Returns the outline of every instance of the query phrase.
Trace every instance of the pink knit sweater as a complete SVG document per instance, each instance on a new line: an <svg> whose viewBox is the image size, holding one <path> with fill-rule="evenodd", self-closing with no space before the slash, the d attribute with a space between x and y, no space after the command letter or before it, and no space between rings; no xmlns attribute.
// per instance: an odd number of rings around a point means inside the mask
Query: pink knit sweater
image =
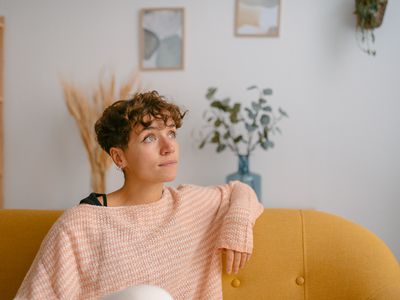
<svg viewBox="0 0 400 300"><path fill-rule="evenodd" d="M221 271L221 249L225 248L243 252L251 253L253 246L253 226L257 218L263 211L263 207L257 200L255 193L249 186L235 180L228 184L209 187L204 187L193 185L180 185L176 188L164 186L164 191L160 200L149 204L114 207L106 207L84 204L76 206L66 211L54 224L45 238L17 294L15 299L95 299L127 287L138 284L152 284L164 288L176 299L222 299Z"/></svg>

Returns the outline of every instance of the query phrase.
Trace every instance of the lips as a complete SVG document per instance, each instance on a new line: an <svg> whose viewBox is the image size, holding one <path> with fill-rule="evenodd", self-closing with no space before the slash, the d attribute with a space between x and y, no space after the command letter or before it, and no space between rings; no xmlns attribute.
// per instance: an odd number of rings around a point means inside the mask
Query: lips
<svg viewBox="0 0 400 300"><path fill-rule="evenodd" d="M161 164L158 165L160 166L171 166L176 164L178 162L175 160L170 160L172 161L168 161Z"/></svg>

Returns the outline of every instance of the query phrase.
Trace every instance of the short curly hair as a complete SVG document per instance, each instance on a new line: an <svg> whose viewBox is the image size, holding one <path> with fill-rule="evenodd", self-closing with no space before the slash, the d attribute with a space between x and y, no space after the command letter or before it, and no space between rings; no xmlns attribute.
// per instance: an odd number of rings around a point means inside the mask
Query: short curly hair
<svg viewBox="0 0 400 300"><path fill-rule="evenodd" d="M105 109L102 115L97 121L94 126L97 140L102 149L109 154L112 147L118 147L123 149L127 148L131 131L135 126L141 124L146 128L151 125L152 120L145 122L144 117L149 116L163 120L166 125L169 118L173 119L176 128L182 127L182 120L187 112L182 112L177 105L167 102L165 98L156 91L149 91L151 92L136 93L132 99L128 100L121 100L117 101Z"/></svg>

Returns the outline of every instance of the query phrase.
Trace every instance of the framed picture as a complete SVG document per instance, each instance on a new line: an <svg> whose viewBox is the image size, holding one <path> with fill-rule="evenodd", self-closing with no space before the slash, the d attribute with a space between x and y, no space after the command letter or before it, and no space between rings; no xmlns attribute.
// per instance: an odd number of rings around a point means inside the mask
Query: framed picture
<svg viewBox="0 0 400 300"><path fill-rule="evenodd" d="M280 7L281 5L280 0L236 0L235 25L235 36L268 37L279 37L280 17Z"/></svg>
<svg viewBox="0 0 400 300"><path fill-rule="evenodd" d="M140 70L182 70L184 66L184 8L152 8L150 9L142 9L140 13L140 24L139 28L140 32L140 39L139 43L140 51Z"/></svg>

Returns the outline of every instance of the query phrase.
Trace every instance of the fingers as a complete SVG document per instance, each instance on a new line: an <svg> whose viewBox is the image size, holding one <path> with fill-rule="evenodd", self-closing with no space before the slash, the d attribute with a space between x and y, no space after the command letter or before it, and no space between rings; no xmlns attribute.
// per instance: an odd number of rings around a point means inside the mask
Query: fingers
<svg viewBox="0 0 400 300"><path fill-rule="evenodd" d="M234 258L234 254L233 250L227 249L226 250L226 271L229 275L231 273L233 265Z"/></svg>
<svg viewBox="0 0 400 300"><path fill-rule="evenodd" d="M242 269L246 263L247 261L247 253L241 253L241 259L239 268Z"/></svg>
<svg viewBox="0 0 400 300"><path fill-rule="evenodd" d="M234 251L233 269L233 271L236 275L238 273L240 264L241 264L241 253L239 252Z"/></svg>
<svg viewBox="0 0 400 300"><path fill-rule="evenodd" d="M239 269L242 269L248 261L249 260L251 255L247 253L243 252L239 252L228 249L224 249L226 250L226 271L229 275L232 271L236 274L238 273Z"/></svg>

